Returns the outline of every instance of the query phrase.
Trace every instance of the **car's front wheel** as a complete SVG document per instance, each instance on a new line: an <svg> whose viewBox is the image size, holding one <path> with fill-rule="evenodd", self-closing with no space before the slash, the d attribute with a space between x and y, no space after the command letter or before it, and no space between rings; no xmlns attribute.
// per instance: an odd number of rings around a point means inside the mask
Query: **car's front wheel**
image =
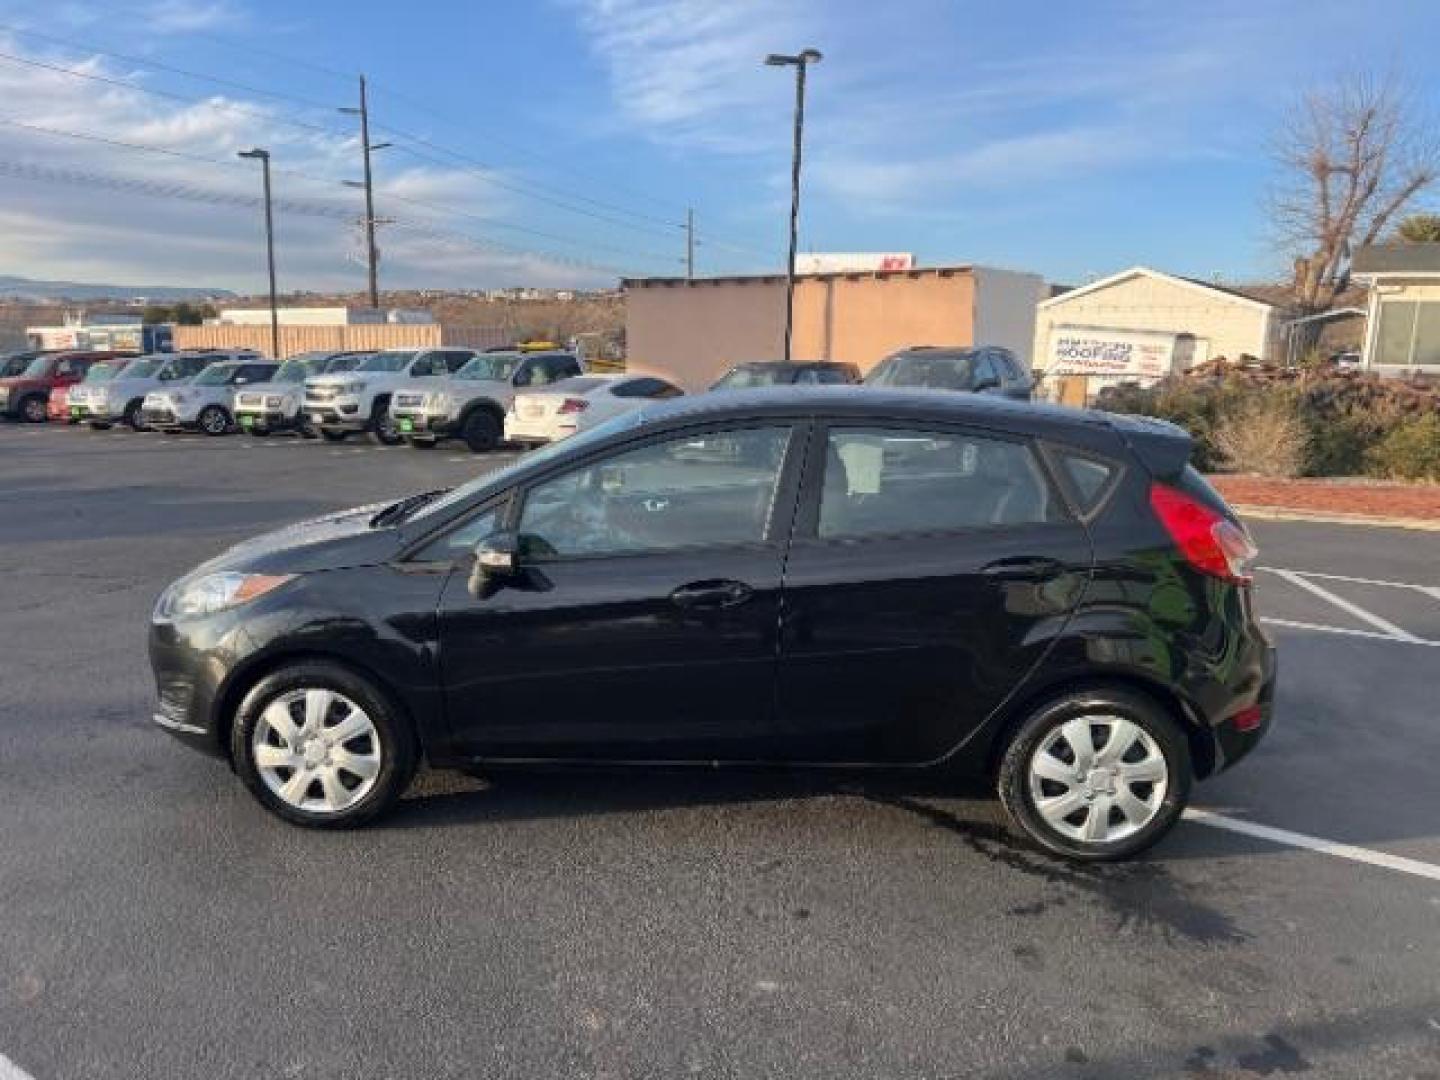
<svg viewBox="0 0 1440 1080"><path fill-rule="evenodd" d="M1172 828L1188 801L1192 772L1188 740L1174 717L1153 698L1129 690L1102 688L1071 692L1047 702L1025 720L1006 749L998 776L999 795L1012 821L1029 837L1054 853L1082 861L1109 861L1132 857L1160 840Z"/></svg>
<svg viewBox="0 0 1440 1080"><path fill-rule="evenodd" d="M344 828L363 824L387 810L409 785L417 762L414 735L408 723L382 692L365 679L340 666L321 662L300 662L264 677L243 699L232 726L230 750L237 770L248 788L267 809L293 824L323 828Z"/></svg>
<svg viewBox="0 0 1440 1080"><path fill-rule="evenodd" d="M198 425L203 433L210 436L220 436L226 434L230 427L230 417L224 409L216 405L210 405L203 409L197 419Z"/></svg>
<svg viewBox="0 0 1440 1080"><path fill-rule="evenodd" d="M48 410L46 401L44 397L37 395L25 399L21 404L20 415L24 421L30 423L42 423L48 420Z"/></svg>
<svg viewBox="0 0 1440 1080"><path fill-rule="evenodd" d="M389 402L377 403L372 414L371 433L376 442L385 446L392 446L399 445L403 440L389 409Z"/></svg>
<svg viewBox="0 0 1440 1080"><path fill-rule="evenodd" d="M460 435L470 451L476 453L488 452L497 448L503 435L503 426L499 419L487 409L477 407L464 417Z"/></svg>
<svg viewBox="0 0 1440 1080"><path fill-rule="evenodd" d="M122 415L122 421L133 431L141 431L147 429L141 414L142 402L138 399L127 404Z"/></svg>

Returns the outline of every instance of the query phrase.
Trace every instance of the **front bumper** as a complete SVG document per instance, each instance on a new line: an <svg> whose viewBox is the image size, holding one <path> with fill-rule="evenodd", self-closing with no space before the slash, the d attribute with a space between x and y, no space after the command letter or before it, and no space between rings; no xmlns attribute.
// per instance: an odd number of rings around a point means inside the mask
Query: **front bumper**
<svg viewBox="0 0 1440 1080"><path fill-rule="evenodd" d="M153 622L150 629L148 651L157 692L157 704L152 718L157 725L191 747L213 756L224 756L225 748L221 746L215 722L215 703L227 672L207 643L188 634L174 623Z"/></svg>
<svg viewBox="0 0 1440 1080"><path fill-rule="evenodd" d="M409 409L394 409L391 413L397 432L404 436L422 436L443 437L453 434L454 424L449 416L442 414L435 414Z"/></svg>
<svg viewBox="0 0 1440 1080"><path fill-rule="evenodd" d="M301 412L287 414L279 409L237 409L235 413L235 423L242 431L271 432L297 430L305 426L309 419Z"/></svg>
<svg viewBox="0 0 1440 1080"><path fill-rule="evenodd" d="M370 427L370 417L361 411L359 401L355 399L339 398L321 402L307 399L302 410L308 422L317 427L355 431L364 431Z"/></svg>

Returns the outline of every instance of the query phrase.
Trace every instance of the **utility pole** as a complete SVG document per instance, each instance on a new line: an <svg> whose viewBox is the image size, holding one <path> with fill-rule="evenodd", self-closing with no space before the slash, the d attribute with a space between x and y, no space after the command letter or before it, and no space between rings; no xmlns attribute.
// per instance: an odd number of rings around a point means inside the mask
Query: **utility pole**
<svg viewBox="0 0 1440 1080"><path fill-rule="evenodd" d="M365 196L365 228L367 255L369 303L372 308L379 308L378 268L378 256L375 237L376 220L374 206L371 156L373 151L389 147L390 143L372 144L370 140L368 112L367 83L365 77L362 73L359 77L359 108L343 107L338 111L350 115L358 115L360 122L364 171L363 185Z"/></svg>
<svg viewBox="0 0 1440 1080"><path fill-rule="evenodd" d="M264 211L266 233L271 333L271 360L281 360L279 338L277 291L275 261L271 177L271 156L268 150L256 148L248 151L239 152L238 156L245 159L258 160L262 163L263 177Z"/></svg>
<svg viewBox="0 0 1440 1080"><path fill-rule="evenodd" d="M692 208L687 210L686 225L686 281L693 281L694 275L694 212Z"/></svg>
<svg viewBox="0 0 1440 1080"><path fill-rule="evenodd" d="M785 362L790 362L792 354L795 272L797 241L806 75L808 66L821 60L823 55L815 48L809 48L796 55L771 54L765 58L765 65L778 67L793 66L796 70L796 90L793 126L793 141L789 230L783 358Z"/></svg>

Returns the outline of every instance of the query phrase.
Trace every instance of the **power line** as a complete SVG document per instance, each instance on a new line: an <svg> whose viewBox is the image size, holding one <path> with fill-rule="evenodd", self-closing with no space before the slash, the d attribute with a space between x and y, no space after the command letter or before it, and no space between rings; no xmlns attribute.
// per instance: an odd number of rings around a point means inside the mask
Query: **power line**
<svg viewBox="0 0 1440 1080"><path fill-rule="evenodd" d="M497 228L523 233L574 247L604 250L630 257L664 262L671 261L671 256L586 241L514 223L499 221L458 208L391 192L384 192L385 199L483 223L490 228ZM137 152L157 154L182 160L234 169L243 167L240 162L226 158L215 158L173 149L33 124L11 118L0 117L0 125L51 136L94 143ZM348 188L344 181L279 167L272 167L273 174L340 188Z"/></svg>
<svg viewBox="0 0 1440 1080"><path fill-rule="evenodd" d="M257 196L219 191L178 183L121 176L89 170L68 169L0 159L0 175L21 179L84 186L159 198L254 210L262 206L264 200ZM478 249L523 258L534 258L583 269L626 276L628 269L548 251L519 248L472 234L437 228L427 223L400 218L387 220L387 225L418 236L458 243ZM284 198L272 201L275 212L353 223L356 216L350 208L315 201Z"/></svg>

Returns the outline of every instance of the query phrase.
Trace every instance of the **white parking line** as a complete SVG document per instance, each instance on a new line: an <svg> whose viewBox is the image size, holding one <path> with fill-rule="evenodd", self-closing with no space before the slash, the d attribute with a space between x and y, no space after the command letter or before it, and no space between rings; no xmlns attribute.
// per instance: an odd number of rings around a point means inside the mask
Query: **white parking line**
<svg viewBox="0 0 1440 1080"><path fill-rule="evenodd" d="M2 1053L0 1053L0 1080L35 1080L32 1076L16 1065Z"/></svg>
<svg viewBox="0 0 1440 1080"><path fill-rule="evenodd" d="M1396 871L1440 882L1440 866L1383 852L1328 840L1243 820L1192 807L1184 811L1183 818L1190 822L1230 831L1281 844Z"/></svg>
<svg viewBox="0 0 1440 1080"><path fill-rule="evenodd" d="M1285 628L1345 635L1400 644L1406 644L1433 647L1440 647L1440 642L1412 637L1408 638L1398 638L1390 634L1376 631L1369 631L1262 616L1260 621L1266 624Z"/></svg>
<svg viewBox="0 0 1440 1080"><path fill-rule="evenodd" d="M1440 586L1432 586L1311 571L1303 571L1272 567L1259 567L1258 569L1279 574L1298 574L1310 578L1373 586L1399 588L1417 591L1440 600Z"/></svg>
<svg viewBox="0 0 1440 1080"><path fill-rule="evenodd" d="M1367 623L1388 634L1391 638L1412 643L1421 640L1409 632L1314 583L1295 571L1272 568L1271 572L1291 583L1327 601L1341 610Z"/></svg>

